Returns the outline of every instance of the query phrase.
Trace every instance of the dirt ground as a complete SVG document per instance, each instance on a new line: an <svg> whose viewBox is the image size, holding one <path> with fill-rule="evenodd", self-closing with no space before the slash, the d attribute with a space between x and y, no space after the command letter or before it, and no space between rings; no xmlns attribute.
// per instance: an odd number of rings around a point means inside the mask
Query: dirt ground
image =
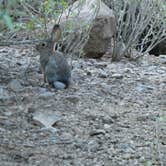
<svg viewBox="0 0 166 166"><path fill-rule="evenodd" d="M65 90L56 91L49 89L47 85L43 83L43 78L39 68L39 55L32 48L27 46L21 47L1 47L0 50L0 165L5 166L128 166L162 166L166 165L166 56L155 57L153 56L145 56L136 62L124 60L120 62L111 63L109 59L105 58L99 60L89 59L77 59L73 60L72 82L69 88Z"/></svg>

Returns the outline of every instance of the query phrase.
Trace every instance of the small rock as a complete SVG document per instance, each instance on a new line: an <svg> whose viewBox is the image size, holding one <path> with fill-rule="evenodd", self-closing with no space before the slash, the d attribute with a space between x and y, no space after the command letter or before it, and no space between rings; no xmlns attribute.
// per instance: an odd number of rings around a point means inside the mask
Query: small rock
<svg viewBox="0 0 166 166"><path fill-rule="evenodd" d="M66 132L65 132L61 135L61 139L64 140L71 140L73 138L71 134Z"/></svg>
<svg viewBox="0 0 166 166"><path fill-rule="evenodd" d="M88 145L87 141L85 141L79 140L77 137L77 140L74 145L76 145L74 146L78 149L81 149L83 151L87 151L88 149Z"/></svg>
<svg viewBox="0 0 166 166"><path fill-rule="evenodd" d="M4 88L0 86L0 99L4 97L5 95L6 97L7 92L6 94Z"/></svg>
<svg viewBox="0 0 166 166"><path fill-rule="evenodd" d="M124 70L124 74L125 73L133 74L134 73L132 69L130 68L125 68Z"/></svg>
<svg viewBox="0 0 166 166"><path fill-rule="evenodd" d="M7 90L4 88L0 86L0 101L5 102L3 101L10 100L15 100L15 96L14 95L10 95L8 91L9 90Z"/></svg>
<svg viewBox="0 0 166 166"><path fill-rule="evenodd" d="M152 86L148 85L149 86L142 84L138 84L136 88L137 91L142 92L148 92L152 90L154 90L154 88Z"/></svg>
<svg viewBox="0 0 166 166"><path fill-rule="evenodd" d="M70 102L74 104L78 103L79 101L79 97L74 95L70 96L68 96L64 99L66 99Z"/></svg>
<svg viewBox="0 0 166 166"><path fill-rule="evenodd" d="M122 155L123 159L125 159L129 160L131 158L131 154L129 153L125 153L124 155L123 153L123 157Z"/></svg>
<svg viewBox="0 0 166 166"><path fill-rule="evenodd" d="M106 130L111 128L111 126L107 124L104 124L104 127Z"/></svg>
<svg viewBox="0 0 166 166"><path fill-rule="evenodd" d="M107 78L108 77L108 73L106 71L102 70L101 71L99 74L99 77L102 78Z"/></svg>
<svg viewBox="0 0 166 166"><path fill-rule="evenodd" d="M5 132L6 130L4 128L0 128L0 132Z"/></svg>
<svg viewBox="0 0 166 166"><path fill-rule="evenodd" d="M90 71L86 71L87 76L92 76L92 72Z"/></svg>
<svg viewBox="0 0 166 166"><path fill-rule="evenodd" d="M60 115L53 111L50 111L46 110L48 111L39 112L35 112L33 115L33 119L36 124L41 124L45 126L45 128L50 129L56 129L52 126L57 122L61 120L61 119Z"/></svg>
<svg viewBox="0 0 166 166"><path fill-rule="evenodd" d="M135 147L133 145L127 144L121 144L123 145L119 145L121 146L119 147L123 153L134 153L135 151Z"/></svg>
<svg viewBox="0 0 166 166"><path fill-rule="evenodd" d="M123 75L118 73L116 73L111 76L112 78L121 79L123 78Z"/></svg>
<svg viewBox="0 0 166 166"><path fill-rule="evenodd" d="M49 92L47 88L38 87L34 87L33 90L34 93L39 95L39 98L49 98L55 95L55 93L50 91Z"/></svg>
<svg viewBox="0 0 166 166"><path fill-rule="evenodd" d="M160 60L162 64L166 64L166 56L164 55L160 55Z"/></svg>
<svg viewBox="0 0 166 166"><path fill-rule="evenodd" d="M115 122L114 121L112 117L108 116L105 116L101 117L101 118L103 122L103 123L107 124L111 124Z"/></svg>
<svg viewBox="0 0 166 166"><path fill-rule="evenodd" d="M41 98L49 98L53 96L54 94L55 93L51 92L45 91L47 92L44 92L38 96Z"/></svg>
<svg viewBox="0 0 166 166"><path fill-rule="evenodd" d="M19 92L23 90L23 86L21 84L19 80L15 79L14 79L8 84L8 88L9 88L14 91L17 92Z"/></svg>
<svg viewBox="0 0 166 166"><path fill-rule="evenodd" d="M12 112L4 112L4 115L7 116L11 116L12 114Z"/></svg>
<svg viewBox="0 0 166 166"><path fill-rule="evenodd" d="M100 135L102 135L100 134L105 135L106 131L105 133L105 130L99 129L98 130L94 130L89 133L90 136Z"/></svg>
<svg viewBox="0 0 166 166"><path fill-rule="evenodd" d="M97 141L95 140L91 140L90 142L89 140L88 147L88 151L91 152L97 152L97 151L99 147L99 145Z"/></svg>
<svg viewBox="0 0 166 166"><path fill-rule="evenodd" d="M33 91L35 91L37 93L43 94L42 93L48 92L48 89L47 88L39 87L35 88L34 86Z"/></svg>

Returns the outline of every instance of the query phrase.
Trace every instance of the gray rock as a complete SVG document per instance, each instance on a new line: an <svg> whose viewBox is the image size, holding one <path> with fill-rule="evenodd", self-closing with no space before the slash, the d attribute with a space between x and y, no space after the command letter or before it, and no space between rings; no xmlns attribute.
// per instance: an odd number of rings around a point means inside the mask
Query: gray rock
<svg viewBox="0 0 166 166"><path fill-rule="evenodd" d="M79 96L73 95L69 96L68 96L64 99L66 99L72 103L75 104L79 102Z"/></svg>
<svg viewBox="0 0 166 166"><path fill-rule="evenodd" d="M23 86L21 84L19 80L15 79L11 80L11 81L8 85L8 89L9 87L12 91L19 92L23 90Z"/></svg>
<svg viewBox="0 0 166 166"><path fill-rule="evenodd" d="M41 98L49 98L55 95L53 94L55 93L47 91L42 93L38 96Z"/></svg>
<svg viewBox="0 0 166 166"><path fill-rule="evenodd" d="M162 64L166 64L166 55L160 55L160 60Z"/></svg>
<svg viewBox="0 0 166 166"><path fill-rule="evenodd" d="M105 135L106 134L105 130L99 129L97 129L92 131L88 134L91 136L100 135Z"/></svg>
<svg viewBox="0 0 166 166"><path fill-rule="evenodd" d="M97 141L95 140L90 140L88 143L88 150L89 152L93 152L94 153L95 151L96 153L99 147L99 145Z"/></svg>
<svg viewBox="0 0 166 166"><path fill-rule="evenodd" d="M136 90L140 92L145 92L143 93L148 92L154 90L154 87L153 87L149 85L148 86L140 83L136 86Z"/></svg>
<svg viewBox="0 0 166 166"><path fill-rule="evenodd" d="M127 153L134 153L135 149L134 145L133 145L126 143L127 144L123 144L119 145L119 149L120 148L122 152Z"/></svg>
<svg viewBox="0 0 166 166"><path fill-rule="evenodd" d="M106 71L102 70L101 70L99 74L99 77L102 78L107 78L108 77L108 73Z"/></svg>
<svg viewBox="0 0 166 166"><path fill-rule="evenodd" d="M121 79L123 78L123 75L118 73L114 73L116 74L112 74L111 78L112 76L112 78Z"/></svg>
<svg viewBox="0 0 166 166"><path fill-rule="evenodd" d="M64 140L72 140L73 136L69 133L65 132L63 134L62 132L61 139Z"/></svg>
<svg viewBox="0 0 166 166"><path fill-rule="evenodd" d="M10 94L9 95L8 89L7 91L4 87L0 86L0 101L3 102L7 100L15 100L15 96Z"/></svg>
<svg viewBox="0 0 166 166"><path fill-rule="evenodd" d="M52 131L56 131L56 130L53 126L55 123L61 120L61 118L59 114L55 112L50 110L51 111L46 110L48 111L39 111L34 113L33 115L33 119L35 123L41 125L45 127L45 129L50 129Z"/></svg>
<svg viewBox="0 0 166 166"><path fill-rule="evenodd" d="M104 55L107 51L110 46L111 42L111 38L115 35L115 17L112 10L102 2L101 3L101 4L99 12L95 20L90 33L88 41L85 46L84 49L86 56L92 58L98 58Z"/></svg>
<svg viewBox="0 0 166 166"><path fill-rule="evenodd" d="M115 21L115 17L112 10L106 5L101 0L100 5L100 7L97 15L94 21L90 32L88 41L86 42L84 47L83 49L86 56L90 58L98 58L104 55L105 53L111 45L111 40L112 38L115 34L116 28ZM79 29L81 25L87 24L91 10L92 10L98 1L96 1L86 0L88 1L81 6L81 10L79 10L79 14L77 17L77 23L74 23L75 25L78 24L78 28L75 29ZM60 25L61 23L62 27L67 25L66 21L67 22L75 22L75 18L73 21L73 15L69 16L68 15L69 11L73 10L71 11L74 13L78 13L78 11L79 1L77 1L73 3L72 8L66 9L62 15L60 21ZM76 39L80 38L79 34L77 34ZM71 30L72 34L73 30Z"/></svg>

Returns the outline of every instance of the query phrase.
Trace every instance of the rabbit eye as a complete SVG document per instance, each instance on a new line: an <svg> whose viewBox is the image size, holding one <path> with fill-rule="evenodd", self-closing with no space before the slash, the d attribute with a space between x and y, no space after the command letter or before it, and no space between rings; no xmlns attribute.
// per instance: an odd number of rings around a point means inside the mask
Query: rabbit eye
<svg viewBox="0 0 166 166"><path fill-rule="evenodd" d="M46 43L42 43L41 46L44 47L46 46Z"/></svg>

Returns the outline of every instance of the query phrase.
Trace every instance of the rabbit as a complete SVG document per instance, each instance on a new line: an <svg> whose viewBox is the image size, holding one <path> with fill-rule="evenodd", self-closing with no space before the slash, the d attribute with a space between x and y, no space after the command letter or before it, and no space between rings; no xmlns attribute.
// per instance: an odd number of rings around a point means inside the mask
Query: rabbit
<svg viewBox="0 0 166 166"><path fill-rule="evenodd" d="M57 43L59 39L61 36L61 29L59 25L57 24L55 24L52 30L51 34L51 38L47 40L44 42L42 42L37 45L36 46L37 51L40 53L40 60L41 68L44 74L44 82L48 82L51 87L53 87L57 89L64 89L68 87L70 82L71 74L71 68L68 63L66 59L64 54L60 51L56 50Z"/></svg>

